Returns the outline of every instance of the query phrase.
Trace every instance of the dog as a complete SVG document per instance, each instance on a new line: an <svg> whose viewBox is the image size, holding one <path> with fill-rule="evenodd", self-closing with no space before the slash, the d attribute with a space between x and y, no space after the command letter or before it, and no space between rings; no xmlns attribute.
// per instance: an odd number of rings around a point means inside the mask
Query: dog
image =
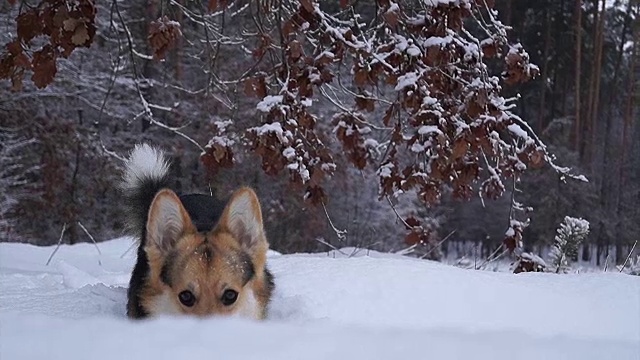
<svg viewBox="0 0 640 360"><path fill-rule="evenodd" d="M125 204L129 231L138 241L137 260L131 275L128 292L127 316L133 320L161 315L236 316L260 320L266 317L267 309L274 287L273 277L266 266L266 256L269 246L263 227L260 203L254 191L248 187L242 187L236 190L227 202L202 194L184 194L180 196L169 187L169 163L163 151L146 144L140 144L135 147L126 161L121 187Z"/></svg>

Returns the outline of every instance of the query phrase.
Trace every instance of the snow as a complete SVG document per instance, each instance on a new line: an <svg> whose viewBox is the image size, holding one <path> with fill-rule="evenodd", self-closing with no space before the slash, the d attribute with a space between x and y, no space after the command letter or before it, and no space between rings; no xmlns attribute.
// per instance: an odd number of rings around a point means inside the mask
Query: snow
<svg viewBox="0 0 640 360"><path fill-rule="evenodd" d="M420 50L417 46L413 45L411 45L406 51L408 52L406 53L413 57L417 57L421 55L422 54Z"/></svg>
<svg viewBox="0 0 640 360"><path fill-rule="evenodd" d="M433 133L441 134L442 133L438 128L437 126L433 125L423 125L418 129L418 133L421 135L427 135Z"/></svg>
<svg viewBox="0 0 640 360"><path fill-rule="evenodd" d="M407 72L407 73L398 77L398 81L395 90L398 91L402 90L407 87L411 86L415 86L415 84L418 80L420 75L416 72Z"/></svg>
<svg viewBox="0 0 640 360"><path fill-rule="evenodd" d="M306 98L305 98L301 100L301 104L305 107L310 107L314 104L313 103L312 99Z"/></svg>
<svg viewBox="0 0 640 360"><path fill-rule="evenodd" d="M424 47L437 46L443 47L449 44L454 41L453 37L449 35L442 37L432 36L425 40L423 44Z"/></svg>
<svg viewBox="0 0 640 360"><path fill-rule="evenodd" d="M322 59L322 58L326 58L331 59L331 60L335 58L335 54L333 52L326 50L324 51L315 57L315 59L316 61Z"/></svg>
<svg viewBox="0 0 640 360"><path fill-rule="evenodd" d="M523 139L528 139L529 137L525 130L524 130L517 124L511 124L507 127L510 132L519 137Z"/></svg>
<svg viewBox="0 0 640 360"><path fill-rule="evenodd" d="M164 318L135 322L125 319L126 288L135 251L125 253L131 244L130 239L122 238L99 244L101 256L92 244L62 246L48 267L44 265L54 248L0 242L0 359L20 359L100 359L137 358L171 359L182 358L265 359L463 359L637 359L640 342L640 278L616 273L597 273L561 275L542 273L515 274L467 270L433 262L357 249L345 249L328 253L281 255L273 252L269 253L268 264L276 279L276 288L268 319L263 322L235 319Z"/></svg>
<svg viewBox="0 0 640 360"><path fill-rule="evenodd" d="M281 124L278 122L273 122L275 123L270 123L264 124L258 127L250 128L251 131L255 131L258 136L261 136L270 133L274 133L279 136L283 136L283 130Z"/></svg>
<svg viewBox="0 0 640 360"><path fill-rule="evenodd" d="M374 139L370 138L364 140L363 145L367 148L377 148L379 145L378 141Z"/></svg>
<svg viewBox="0 0 640 360"><path fill-rule="evenodd" d="M270 112L272 108L283 102L283 96L281 95L267 95L256 106L257 110L267 113Z"/></svg>
<svg viewBox="0 0 640 360"><path fill-rule="evenodd" d="M283 150L283 155L286 159L291 161L291 160L295 159L296 154L295 149L292 148L292 147L288 147Z"/></svg>
<svg viewBox="0 0 640 360"><path fill-rule="evenodd" d="M425 96L423 99L423 104L426 108L427 107L431 106L437 103L438 101L437 99L429 96Z"/></svg>

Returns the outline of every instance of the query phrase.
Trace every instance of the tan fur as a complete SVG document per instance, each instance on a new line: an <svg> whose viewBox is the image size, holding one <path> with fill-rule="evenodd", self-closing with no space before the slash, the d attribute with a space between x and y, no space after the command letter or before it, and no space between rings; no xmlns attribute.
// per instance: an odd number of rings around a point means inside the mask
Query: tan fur
<svg viewBox="0 0 640 360"><path fill-rule="evenodd" d="M224 211L218 224L213 230L207 233L198 233L178 198L171 190L165 189L157 194L150 208L147 226L148 240L144 249L147 255L150 270L146 285L140 295L142 305L152 313L166 313L189 314L198 316L239 314L260 319L265 317L271 291L265 273L266 253L269 245L264 234L260 204L252 189L242 188L235 192ZM197 300L194 306L188 307L180 303L178 294L185 290L189 290L194 294ZM233 304L225 307L220 300L226 289L232 289L238 292L238 300ZM254 275L245 285L246 275L247 254L253 265ZM164 275L169 279L168 284L162 280L163 267L167 268Z"/></svg>

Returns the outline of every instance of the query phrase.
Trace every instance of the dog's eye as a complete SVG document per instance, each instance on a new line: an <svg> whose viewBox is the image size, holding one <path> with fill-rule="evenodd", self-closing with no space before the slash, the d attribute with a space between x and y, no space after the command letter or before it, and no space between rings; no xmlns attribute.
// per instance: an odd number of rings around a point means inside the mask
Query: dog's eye
<svg viewBox="0 0 640 360"><path fill-rule="evenodd" d="M179 299L182 304L188 307L192 307L195 303L196 299L192 292L187 290L186 290L179 293Z"/></svg>
<svg viewBox="0 0 640 360"><path fill-rule="evenodd" d="M223 294L221 301L222 301L223 305L228 306L234 304L237 299L238 294L235 290L227 289Z"/></svg>

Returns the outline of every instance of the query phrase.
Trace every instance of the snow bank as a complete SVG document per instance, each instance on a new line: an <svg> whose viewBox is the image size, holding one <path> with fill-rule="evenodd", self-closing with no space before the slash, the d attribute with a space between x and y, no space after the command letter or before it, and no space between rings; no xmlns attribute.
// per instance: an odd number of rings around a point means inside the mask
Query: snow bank
<svg viewBox="0 0 640 360"><path fill-rule="evenodd" d="M184 357L238 359L379 359L416 358L456 359L637 359L640 342L640 278L612 273L570 275L494 273L461 269L431 262L366 251L337 253L284 255L272 253L268 263L276 277L277 288L268 320L260 323L236 319L206 319L166 318L133 323L125 318L126 286L134 258L132 251L122 258L130 243L126 238L99 244L102 256L89 244L61 247L49 267L44 265L52 249L19 244L0 244L0 359L86 359L142 358L174 359Z"/></svg>

